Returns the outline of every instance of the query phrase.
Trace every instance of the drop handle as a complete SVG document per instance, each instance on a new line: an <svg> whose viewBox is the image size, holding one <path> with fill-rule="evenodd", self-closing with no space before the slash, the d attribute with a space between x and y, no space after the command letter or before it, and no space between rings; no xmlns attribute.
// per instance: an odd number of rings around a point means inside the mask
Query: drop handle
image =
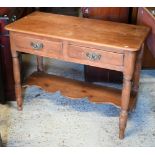
<svg viewBox="0 0 155 155"><path fill-rule="evenodd" d="M101 59L101 55L93 52L87 52L86 55L87 58L92 61L97 61Z"/></svg>
<svg viewBox="0 0 155 155"><path fill-rule="evenodd" d="M43 47L43 43L35 42L31 42L31 47L36 50L41 50Z"/></svg>

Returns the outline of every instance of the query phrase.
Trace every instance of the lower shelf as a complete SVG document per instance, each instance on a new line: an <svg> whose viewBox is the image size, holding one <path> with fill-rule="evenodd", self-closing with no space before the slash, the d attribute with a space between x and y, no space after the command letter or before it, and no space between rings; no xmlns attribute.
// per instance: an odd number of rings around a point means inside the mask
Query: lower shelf
<svg viewBox="0 0 155 155"><path fill-rule="evenodd" d="M118 107L122 106L121 105L121 90L114 88L103 86L96 85L89 83L78 81L66 78L48 74L43 72L34 72L32 75L27 78L25 83L23 84L26 85L35 85L43 89L48 92L53 92L60 91L62 95L66 96L70 98L81 98L88 97L88 98L91 102L100 103L106 103L114 105ZM136 101L136 96L138 96L134 93L131 93L129 109L130 110L133 108Z"/></svg>

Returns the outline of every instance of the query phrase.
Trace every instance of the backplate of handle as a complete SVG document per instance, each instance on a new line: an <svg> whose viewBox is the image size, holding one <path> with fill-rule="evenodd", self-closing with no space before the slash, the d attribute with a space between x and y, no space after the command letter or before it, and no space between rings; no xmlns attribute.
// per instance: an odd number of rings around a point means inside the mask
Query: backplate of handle
<svg viewBox="0 0 155 155"><path fill-rule="evenodd" d="M31 47L36 50L41 50L43 47L43 43L35 42L31 42Z"/></svg>
<svg viewBox="0 0 155 155"><path fill-rule="evenodd" d="M101 59L101 55L93 52L88 52L87 51L86 56L89 60L96 61Z"/></svg>

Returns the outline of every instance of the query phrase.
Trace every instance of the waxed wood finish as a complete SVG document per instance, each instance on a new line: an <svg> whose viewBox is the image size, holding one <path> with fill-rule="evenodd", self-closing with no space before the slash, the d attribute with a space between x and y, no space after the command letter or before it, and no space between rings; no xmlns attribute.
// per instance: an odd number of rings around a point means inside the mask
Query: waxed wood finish
<svg viewBox="0 0 155 155"><path fill-rule="evenodd" d="M68 49L68 53L69 57L73 58L71 57L76 58L81 60L85 59L83 60L90 60L88 59L86 54L91 51L96 53L97 54L101 55L101 57L99 61L98 59L99 64L100 62L102 66L102 63L115 65L119 66L123 66L124 56L123 54L116 53L108 51L107 53L107 51L99 50L91 48L80 47L78 46L73 45L69 45Z"/></svg>
<svg viewBox="0 0 155 155"><path fill-rule="evenodd" d="M110 48L101 48L97 46L93 47L83 44L77 45L77 44L70 41L69 42L63 41L59 39L54 39L32 35L30 36L32 37L27 37L30 35L24 34L20 34L20 35L16 32L11 32L10 35L13 41L17 51L21 51L39 56L40 56L40 60L39 62L44 61L41 58L42 56L52 58L54 58L70 62L73 62L81 64L86 64L92 66L116 70L119 71L123 71L124 56L123 51L124 50L119 50L116 52ZM34 43L40 42L38 43L43 43L43 48L38 50L33 49L31 45L32 41ZM90 54L94 53L101 56L102 57L98 60L92 60L85 54L90 53ZM36 65L40 67L40 64Z"/></svg>
<svg viewBox="0 0 155 155"><path fill-rule="evenodd" d="M81 10L83 17L103 20L109 21L118 22L128 23L130 14L131 8L127 7L85 7L81 9ZM122 77L123 77L121 72L117 72L113 70L111 70L95 67L85 65L84 68L84 73L85 81L92 82L106 82L121 83L122 81Z"/></svg>
<svg viewBox="0 0 155 155"><path fill-rule="evenodd" d="M32 14L27 16L22 19L7 26L6 29L10 30L10 38L12 53L14 72L16 95L19 110L22 110L22 98L20 76L20 69L18 57L18 52L23 52L33 54L38 56L38 71L43 71L43 64L41 58L44 57L53 58L69 62L73 62L103 68L119 71L123 72L123 85L122 94L112 89L102 89L96 86L90 86L86 85L82 87L80 83L54 77L49 77L45 78L42 74L37 74L33 74L37 77L31 76L29 83L34 82L47 90L47 86L50 91L56 91L59 85L63 94L75 98L82 97L86 97L87 95L90 100L98 102L108 102L108 100L117 106L121 107L119 123L119 135L120 139L124 138L125 131L128 115L128 111L133 108L136 100L138 90L134 91L134 97L132 97L132 89L133 91L132 82L133 78L137 89L140 69L140 60L142 56L139 56L143 49L143 43L149 32L149 28L143 26L139 26L108 22L97 20L66 16L35 12ZM49 79L53 79L56 85L50 86ZM133 74L135 70L138 74ZM103 97L100 96L102 91ZM40 75L42 78L37 78ZM63 81L61 85L59 83Z"/></svg>
<svg viewBox="0 0 155 155"><path fill-rule="evenodd" d="M124 133L126 126L128 115L128 110L130 97L131 87L131 82L133 75L134 70L135 58L136 58L134 53L127 53L125 57L124 63L125 69L123 73L123 85L122 94L121 111L119 121L119 138L122 139L124 138Z"/></svg>
<svg viewBox="0 0 155 155"><path fill-rule="evenodd" d="M141 69L142 65L142 59L144 51L144 44L143 44L139 53L138 55L137 53L137 56L136 61L134 74L133 79L133 90L134 92L138 92L139 87L139 83L140 75L139 73Z"/></svg>
<svg viewBox="0 0 155 155"><path fill-rule="evenodd" d="M62 49L62 43L61 41L57 41L49 39L45 40L46 39L42 40L42 38L37 38L36 36L36 39L33 35L33 37L27 37L29 36L23 37L23 35L16 35L14 38L15 43L17 47L25 49L25 51L32 50L33 50L31 44L32 42L36 43L37 42L41 42L43 44L44 48L42 48L41 52L48 52L52 51L53 54L58 54L60 53L61 55ZM19 43L22 42L22 44Z"/></svg>
<svg viewBox="0 0 155 155"><path fill-rule="evenodd" d="M35 12L11 24L5 28L11 31L29 34L32 34L41 36L61 39L70 41L68 40L84 43L88 43L96 45L101 45L103 46L126 50L135 51L139 50L143 41L144 41L146 34L148 31L147 27L131 25L106 21L102 21L93 19L83 19L83 18L67 16L54 14Z"/></svg>
<svg viewBox="0 0 155 155"><path fill-rule="evenodd" d="M104 86L97 85L79 81L74 80L66 78L48 74L43 72L35 72L27 78L24 83L24 86L31 85L35 85L43 89L48 92L53 92L60 91L62 95L66 96L73 99L76 98L84 98L86 97L92 102L103 104L105 102L109 102L109 103L118 107L121 108L121 90L115 88L111 88ZM129 104L129 110L132 110L136 100L136 96L134 92L132 92L132 93Z"/></svg>

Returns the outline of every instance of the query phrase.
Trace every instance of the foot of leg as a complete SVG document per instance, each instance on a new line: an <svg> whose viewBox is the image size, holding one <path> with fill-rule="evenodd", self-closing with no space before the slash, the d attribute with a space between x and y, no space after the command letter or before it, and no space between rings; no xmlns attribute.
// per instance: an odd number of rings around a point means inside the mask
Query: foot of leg
<svg viewBox="0 0 155 155"><path fill-rule="evenodd" d="M124 138L124 135L127 122L128 117L128 113L129 112L125 111L122 110L120 114L119 121L119 138L122 139Z"/></svg>

